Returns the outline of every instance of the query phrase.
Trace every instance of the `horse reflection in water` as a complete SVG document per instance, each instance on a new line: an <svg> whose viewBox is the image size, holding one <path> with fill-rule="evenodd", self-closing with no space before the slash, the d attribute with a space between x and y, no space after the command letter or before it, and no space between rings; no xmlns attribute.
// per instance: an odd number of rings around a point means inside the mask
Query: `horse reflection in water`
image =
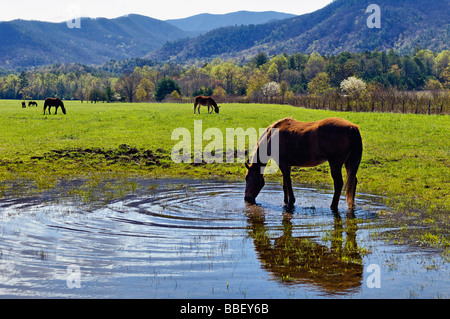
<svg viewBox="0 0 450 319"><path fill-rule="evenodd" d="M353 212L348 212L346 223L346 237L344 241L344 224L339 214L334 212L334 229L331 235L331 247L314 242L311 237L294 237L292 221L293 215L289 213L284 213L282 223L283 235L277 238L272 237L266 224L264 211L261 207L254 205L248 207L247 212L250 234L260 261L265 269L272 273L278 280L286 284L296 284L301 283L314 285L331 294L343 293L355 290L361 286L363 274L362 258L358 250L356 240L357 223Z"/></svg>

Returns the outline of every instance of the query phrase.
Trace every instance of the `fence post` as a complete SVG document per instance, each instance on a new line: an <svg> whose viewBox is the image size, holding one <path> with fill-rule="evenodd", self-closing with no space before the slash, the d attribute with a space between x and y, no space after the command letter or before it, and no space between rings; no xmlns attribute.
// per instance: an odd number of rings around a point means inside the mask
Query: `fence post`
<svg viewBox="0 0 450 319"><path fill-rule="evenodd" d="M432 114L431 113L431 100L429 100L428 107L428 115Z"/></svg>
<svg viewBox="0 0 450 319"><path fill-rule="evenodd" d="M403 100L402 103L402 113L405 113L405 100Z"/></svg>

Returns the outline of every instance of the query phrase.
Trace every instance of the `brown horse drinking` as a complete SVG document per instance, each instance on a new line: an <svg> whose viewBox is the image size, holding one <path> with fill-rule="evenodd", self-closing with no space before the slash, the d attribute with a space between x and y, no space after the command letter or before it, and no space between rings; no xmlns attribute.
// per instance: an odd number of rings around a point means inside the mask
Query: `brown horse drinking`
<svg viewBox="0 0 450 319"><path fill-rule="evenodd" d="M208 113L211 114L213 110L214 110L218 115L220 106L219 107L212 97L208 97L202 96L198 96L197 98L196 96L194 107L194 115L196 112L198 106L198 112L200 115L200 108L202 105L208 107ZM210 110L211 108L211 112Z"/></svg>
<svg viewBox="0 0 450 319"><path fill-rule="evenodd" d="M59 107L63 108L62 109L63 114L66 114L66 110L63 102L58 98L47 98L45 101L43 110L45 115L47 107L48 107L49 113L50 115L51 113L50 111L52 106L56 108L55 113L56 116Z"/></svg>
<svg viewBox="0 0 450 319"><path fill-rule="evenodd" d="M278 158L274 158L282 173L283 177L284 203L291 208L295 202L290 175L292 166L313 167L328 161L330 166L332 177L334 181L334 195L331 206L332 211L337 211L340 197L343 186L342 168L344 164L347 171L347 191L346 198L349 210L354 210L354 201L357 182L356 174L360 164L363 150L362 141L358 126L339 118L330 118L315 122L300 122L290 118L286 118L275 123L268 128L259 140L257 148L253 156L251 165L245 164L248 170L246 178L245 201L253 205L257 196L264 185L264 168L268 165L261 160L260 149L271 150L274 145L270 146L272 140L278 140L273 137L278 134L279 149Z"/></svg>

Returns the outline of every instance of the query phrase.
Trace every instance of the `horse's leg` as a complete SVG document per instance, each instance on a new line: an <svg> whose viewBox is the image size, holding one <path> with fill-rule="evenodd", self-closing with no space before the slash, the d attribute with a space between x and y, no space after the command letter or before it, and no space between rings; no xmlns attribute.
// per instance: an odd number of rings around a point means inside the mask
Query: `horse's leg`
<svg viewBox="0 0 450 319"><path fill-rule="evenodd" d="M194 105L194 114L196 114L196 110L198 105L196 102Z"/></svg>
<svg viewBox="0 0 450 319"><path fill-rule="evenodd" d="M284 198L284 202L286 206L288 202L288 190L286 186L286 184L283 179L283 184Z"/></svg>
<svg viewBox="0 0 450 319"><path fill-rule="evenodd" d="M292 186L291 175L291 167L284 167L283 165L283 168L280 167L283 177L283 181L284 199L284 203L290 207L294 205L296 200L295 199Z"/></svg>
<svg viewBox="0 0 450 319"><path fill-rule="evenodd" d="M331 205L331 209L334 211L338 211L338 206L343 186L344 185L342 175L342 163L330 161L330 165L331 173L334 183L334 193L333 200Z"/></svg>
<svg viewBox="0 0 450 319"><path fill-rule="evenodd" d="M353 167L352 163L346 162L345 165L347 172L347 186L346 184L347 190L346 199L348 208L350 211L355 209L354 208L354 202L357 184L357 180L356 173L358 166L357 167Z"/></svg>

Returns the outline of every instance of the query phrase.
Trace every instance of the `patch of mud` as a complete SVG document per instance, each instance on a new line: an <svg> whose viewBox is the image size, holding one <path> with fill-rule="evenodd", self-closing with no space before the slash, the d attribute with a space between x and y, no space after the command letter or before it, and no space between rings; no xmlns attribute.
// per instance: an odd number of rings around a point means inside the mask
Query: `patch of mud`
<svg viewBox="0 0 450 319"><path fill-rule="evenodd" d="M42 156L35 156L30 158L33 160L39 160L54 161L62 159L77 160L86 160L98 158L106 160L110 164L118 164L135 162L139 165L150 166L156 165L161 167L163 164L163 160L168 159L169 157L165 150L161 149L153 150L132 147L126 144L122 144L117 148L110 149L92 148L85 148L87 149L78 148L55 150L50 151Z"/></svg>

